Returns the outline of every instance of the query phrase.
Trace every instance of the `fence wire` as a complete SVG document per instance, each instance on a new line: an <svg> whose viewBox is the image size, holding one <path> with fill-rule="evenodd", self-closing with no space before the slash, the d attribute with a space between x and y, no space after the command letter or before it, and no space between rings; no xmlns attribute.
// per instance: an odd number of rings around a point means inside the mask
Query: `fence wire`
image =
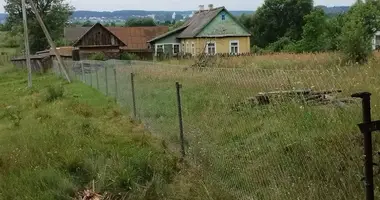
<svg viewBox="0 0 380 200"><path fill-rule="evenodd" d="M176 152L180 153L180 143L175 82L183 84L181 89L186 155L192 166L200 170L205 189L211 199L293 199L364 199L362 136L357 127L361 120L361 110L360 101L349 98L352 93L360 91L370 91L374 93L373 106L377 108L380 82L378 78L379 72L374 68L348 68L340 67L332 69L306 70L288 70L237 68L197 68L138 61L119 61L114 60L105 62L95 61L65 62L71 78L85 83L107 95L114 98L123 106L133 113L132 83L131 76L134 74L136 116L150 132L164 141L164 146ZM62 73L54 63L54 71L58 76ZM380 137L374 136L375 144L379 144ZM379 179L375 177L376 185L380 185ZM380 116L374 113L374 118Z"/></svg>

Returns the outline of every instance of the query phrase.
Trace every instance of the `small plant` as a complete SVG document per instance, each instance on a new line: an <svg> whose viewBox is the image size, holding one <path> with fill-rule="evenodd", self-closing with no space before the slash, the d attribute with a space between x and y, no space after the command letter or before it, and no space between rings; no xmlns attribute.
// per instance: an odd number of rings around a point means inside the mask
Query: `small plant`
<svg viewBox="0 0 380 200"><path fill-rule="evenodd" d="M4 117L5 117L12 121L14 127L19 127L20 125L21 119L22 121L21 112L17 107L13 106L8 106L6 109L5 114L4 112Z"/></svg>
<svg viewBox="0 0 380 200"><path fill-rule="evenodd" d="M131 53L123 52L120 56L120 60L139 60L141 59L138 55Z"/></svg>
<svg viewBox="0 0 380 200"><path fill-rule="evenodd" d="M102 52L99 52L95 53L91 55L90 55L88 59L91 60L105 61L106 59L106 55Z"/></svg>
<svg viewBox="0 0 380 200"><path fill-rule="evenodd" d="M60 85L58 86L49 86L47 90L46 99L44 99L48 102L52 102L63 97L64 95L64 90L62 86Z"/></svg>

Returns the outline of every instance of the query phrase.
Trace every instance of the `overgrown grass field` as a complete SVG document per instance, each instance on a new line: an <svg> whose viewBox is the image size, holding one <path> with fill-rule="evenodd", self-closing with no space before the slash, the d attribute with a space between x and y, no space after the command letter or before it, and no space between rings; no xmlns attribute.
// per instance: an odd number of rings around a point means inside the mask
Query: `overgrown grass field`
<svg viewBox="0 0 380 200"><path fill-rule="evenodd" d="M344 65L337 54L296 55L281 55L247 58L233 58L229 67L211 65L207 68L198 69L189 67L188 62L171 64L161 63L133 62L129 64L110 62L97 64L107 66L109 96L118 95L119 103L131 107L130 72L135 73L138 116L153 133L164 139L167 144L179 147L178 121L175 88L175 82L179 81L183 86L182 91L186 145L190 163L201 171L205 188L214 191L218 188L218 192L210 192L205 198L222 199L364 199L362 137L356 124L361 122L360 100L352 103L319 105L305 104L301 99L280 97L272 101L271 105L257 106L247 102L247 98L255 96L259 92L312 88L317 91L339 89L344 90L338 97L349 98L352 93L360 91L369 91L373 93L373 118L377 120L380 116L377 111L380 91L379 70L379 60L376 56L366 65ZM98 71L100 89L105 92L105 71L101 67ZM377 150L380 138L375 134L375 151ZM92 72L92 79L90 74L85 74L86 81L95 80ZM115 85L114 67L116 70L117 93ZM334 58L320 61L320 57ZM380 181L376 176L376 185ZM283 63L284 58L289 62Z"/></svg>
<svg viewBox="0 0 380 200"><path fill-rule="evenodd" d="M203 187L197 186L196 176L183 171L184 167L178 161L177 157L169 152L160 139L156 139L146 132L144 127L130 118L124 111L117 106L112 98L108 98L94 89L79 82L68 84L63 80L58 79L53 75L34 75L32 89L27 88L27 73L11 67L0 67L0 198L5 200L12 199L79 199L84 189L90 189L108 199L194 199L205 194ZM182 195L177 195L178 190ZM194 194L197 190L199 195Z"/></svg>

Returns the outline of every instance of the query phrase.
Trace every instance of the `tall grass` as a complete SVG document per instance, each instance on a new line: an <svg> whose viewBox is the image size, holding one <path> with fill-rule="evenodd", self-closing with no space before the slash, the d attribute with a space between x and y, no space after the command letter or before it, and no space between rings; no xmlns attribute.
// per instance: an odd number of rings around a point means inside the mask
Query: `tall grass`
<svg viewBox="0 0 380 200"><path fill-rule="evenodd" d="M125 63L96 63L102 66L108 65L107 78L103 67L97 68L101 91L105 91L105 79L108 79L109 96L117 94L119 103L130 108L131 102L130 72L135 72L138 116L152 133L164 139L165 145L178 153L179 141L176 98L174 82L179 81L184 85L182 91L185 131L188 159L192 167L200 171L202 187L206 188L202 199L359 199L363 199L364 193L362 166L362 139L356 124L361 122L360 102L346 103L333 102L326 105L305 104L302 99L279 96L269 105L261 106L255 105L246 100L260 92L311 88L315 90L329 90L340 89L344 91L337 96L347 98L353 93L360 91L369 91L373 93L373 105L375 111L379 104L379 61L377 57L365 66L345 66L337 61L331 62L329 58L337 55L319 54L316 56L326 57L325 61L317 59L313 60L303 59L312 55L290 55L289 63L283 63L283 56L251 58L253 63L262 67L253 67L249 64L243 66L239 64L243 58L233 58L237 61L225 67L194 69L186 65L182 66L159 63L137 62ZM85 77L87 81L94 80L94 73L87 73ZM375 134L375 148L377 148L380 138ZM118 84L117 93L114 83L115 77ZM116 77L112 72L113 67L117 70ZM375 112L373 117L377 119L380 115ZM261 61L268 67L263 67ZM379 183L378 176L375 181Z"/></svg>
<svg viewBox="0 0 380 200"><path fill-rule="evenodd" d="M6 67L1 70L0 77L0 199L78 199L81 191L95 187L95 192L112 199L177 199L175 194L180 190L191 190L193 183L181 177L186 175L179 175L178 171L182 169L177 160L162 144L161 140L157 139L146 133L144 127L134 122L110 99L91 88L78 82L67 84L50 75L34 76L33 83L33 89L26 88L26 73L15 69ZM63 85L58 89L47 89L52 85Z"/></svg>

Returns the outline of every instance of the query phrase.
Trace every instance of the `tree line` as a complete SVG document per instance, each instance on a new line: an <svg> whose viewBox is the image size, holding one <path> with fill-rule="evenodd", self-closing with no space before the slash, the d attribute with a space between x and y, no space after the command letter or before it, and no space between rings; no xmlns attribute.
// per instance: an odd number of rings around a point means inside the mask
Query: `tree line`
<svg viewBox="0 0 380 200"><path fill-rule="evenodd" d="M293 52L297 53L308 52L316 52L339 51L344 52L349 61L361 63L366 62L368 58L372 53L372 40L377 30L380 30L380 0L369 0L365 1L359 0L345 13L341 13L333 16L326 14L321 7L314 7L314 0L265 0L264 4L252 15L243 15L238 19L252 33L251 42L253 52Z"/></svg>

